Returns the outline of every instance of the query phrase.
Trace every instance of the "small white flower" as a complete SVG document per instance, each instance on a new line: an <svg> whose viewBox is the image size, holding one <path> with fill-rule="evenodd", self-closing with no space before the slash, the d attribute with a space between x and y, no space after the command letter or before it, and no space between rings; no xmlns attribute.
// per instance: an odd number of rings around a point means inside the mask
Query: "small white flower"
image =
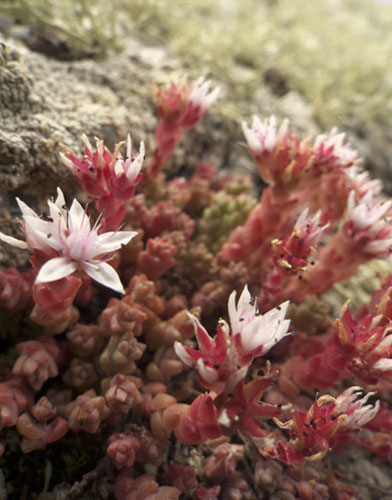
<svg viewBox="0 0 392 500"><path fill-rule="evenodd" d="M189 99L193 106L199 106L202 114L206 112L217 99L220 93L220 89L221 88L217 87L210 92L210 82L203 77L199 77L196 81L190 88Z"/></svg>
<svg viewBox="0 0 392 500"><path fill-rule="evenodd" d="M256 116L253 117L252 127L249 127L243 120L242 124L243 132L247 141L249 149L256 154L260 154L264 152L271 152L274 148L283 138L286 134L288 129L288 119L284 120L277 131L277 122L275 116L272 116L263 122Z"/></svg>
<svg viewBox="0 0 392 500"><path fill-rule="evenodd" d="M390 223L390 217L386 216L392 205L392 201L381 201L374 197L370 191L363 196L356 202L356 194L353 189L348 196L346 215L346 224L351 222L356 233L351 237L358 240L363 237L370 239L362 247L363 251L376 256L384 256L389 254L392 247L392 227Z"/></svg>
<svg viewBox="0 0 392 500"><path fill-rule="evenodd" d="M356 427L360 428L375 417L379 410L380 406L380 401L378 400L374 406L370 404L365 404L372 395L376 394L375 392L371 392L358 399L358 396L363 393L361 387L357 386L352 386L346 390L336 398L335 405L333 412L337 415L343 413L345 418L344 423L346 427L356 428Z"/></svg>
<svg viewBox="0 0 392 500"><path fill-rule="evenodd" d="M126 159L120 158L117 161L115 165L114 170L116 177L119 177L124 174L131 185L134 182L140 173L144 159L145 151L144 143L143 140L140 144L139 152L136 157L132 158L132 143L131 138L129 133L127 139L127 148Z"/></svg>
<svg viewBox="0 0 392 500"><path fill-rule="evenodd" d="M380 225L374 226L379 222L381 222L381 227L385 223L381 220L390 208L392 204L392 201L381 202L373 197L371 192L366 193L357 203L355 192L354 190L349 193L347 208L346 220L352 221L355 227L360 230L368 229L373 234L381 229Z"/></svg>
<svg viewBox="0 0 392 500"><path fill-rule="evenodd" d="M356 160L357 154L348 144L344 144L345 133L338 133L337 128L333 128L328 134L322 134L318 135L315 139L314 146L315 149L323 145L325 149L333 148L333 154L344 164L348 165L352 164Z"/></svg>
<svg viewBox="0 0 392 500"><path fill-rule="evenodd" d="M357 165L353 165L350 167L345 169L344 171L348 178L351 184L356 191L363 195L369 192L374 196L376 196L380 194L382 190L383 186L381 179L371 179L368 172L360 169Z"/></svg>
<svg viewBox="0 0 392 500"><path fill-rule="evenodd" d="M249 292L247 286L245 286L238 301L237 305L235 304L236 292L232 292L229 298L228 305L228 311L230 320L232 336L239 334L241 338L241 344L244 352L249 353L255 349L262 346L263 348L259 356L266 354L271 348L285 336L290 334L288 330L290 324L290 320L284 319L289 305L288 301L262 315L257 312L257 307Z"/></svg>
<svg viewBox="0 0 392 500"><path fill-rule="evenodd" d="M300 236L306 238L309 245L317 246L321 238L329 226L329 222L323 226L320 223L321 214L321 210L319 210L312 216L308 216L309 210L307 206L299 215L294 227L294 230L298 232Z"/></svg>
<svg viewBox="0 0 392 500"><path fill-rule="evenodd" d="M138 233L131 231L120 231L98 234L99 226L98 220L91 229L89 218L83 208L75 198L70 209L66 210L63 192L58 188L58 195L56 202L48 201L49 215L41 218L21 200L17 199L18 203L23 215L23 223L26 236L26 244L16 239L0 233L0 239L7 243L20 248L28 248L32 251L37 250L52 254L54 250L58 255L50 259L42 266L36 278L36 283L51 282L65 277L79 269L83 271L96 281L120 293L125 293L117 272L106 261L108 255L129 242Z"/></svg>

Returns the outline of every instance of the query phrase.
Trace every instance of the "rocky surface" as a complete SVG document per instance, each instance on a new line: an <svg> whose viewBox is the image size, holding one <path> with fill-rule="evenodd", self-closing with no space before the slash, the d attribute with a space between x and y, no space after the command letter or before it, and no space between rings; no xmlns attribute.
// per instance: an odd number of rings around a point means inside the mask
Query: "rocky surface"
<svg viewBox="0 0 392 500"><path fill-rule="evenodd" d="M105 58L74 61L60 61L32 51L20 42L5 38L0 46L0 116L2 125L0 129L0 220L3 232L18 235L17 224L13 217L19 213L15 200L16 195L24 199L35 208L45 207L47 198L53 195L59 184L71 199L77 187L67 170L59 159L59 144L63 143L79 154L82 150L81 136L84 132L91 140L95 137L103 138L108 147L112 147L130 132L135 145L141 140L146 142L147 159L154 146L153 136L156 122L152 82L167 82L171 77L179 78L187 74L187 68L160 46L152 46L135 39L127 40L121 53L109 53ZM245 149L239 122L243 117L239 116L236 124L229 122L217 107L191 132L187 134L174 156L169 169L176 172L183 167L191 168L199 161L210 160L218 167L252 170L255 166ZM249 107L249 114L289 116L293 123L303 130L317 129L310 118L309 108L297 93L292 92L279 99L266 88L261 88L256 100ZM22 265L26 259L25 255L3 246L0 250L0 264ZM227 89L223 88L222 101L230 100Z"/></svg>

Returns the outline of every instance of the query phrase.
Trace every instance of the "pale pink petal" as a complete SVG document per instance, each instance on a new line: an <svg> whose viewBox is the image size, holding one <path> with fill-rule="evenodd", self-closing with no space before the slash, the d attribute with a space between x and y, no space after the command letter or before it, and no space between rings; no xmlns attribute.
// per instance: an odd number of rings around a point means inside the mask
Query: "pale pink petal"
<svg viewBox="0 0 392 500"><path fill-rule="evenodd" d="M128 244L138 233L134 231L123 231L121 232L110 232L104 233L98 236L97 241L97 251L100 252L95 255L100 255L118 250L120 248L124 245Z"/></svg>
<svg viewBox="0 0 392 500"><path fill-rule="evenodd" d="M59 240L57 228L51 223L35 217L26 216L24 218L27 241L30 242L31 238L32 242L39 240L46 245L56 250L62 251L64 244Z"/></svg>
<svg viewBox="0 0 392 500"><path fill-rule="evenodd" d="M114 268L105 262L89 263L83 261L82 266L83 270L93 279L98 282L120 293L125 293L125 291L118 275Z"/></svg>
<svg viewBox="0 0 392 500"><path fill-rule="evenodd" d="M188 312L187 315L191 320L194 327L196 337L199 345L202 352L207 352L212 351L215 347L215 342L208 333L207 331L200 322L195 316Z"/></svg>
<svg viewBox="0 0 392 500"><path fill-rule="evenodd" d="M374 352L378 354L382 354L383 352L388 350L392 343L392 334L388 334L390 335L385 336L381 342L374 348Z"/></svg>
<svg viewBox="0 0 392 500"><path fill-rule="evenodd" d="M36 279L36 283L42 283L55 281L65 277L71 274L78 268L78 264L75 262L69 261L63 257L56 257L48 261L43 265L38 274Z"/></svg>
<svg viewBox="0 0 392 500"><path fill-rule="evenodd" d="M269 311L263 315L258 315L250 322L244 328L241 333L242 344L245 351L251 351L263 345L263 350L262 354L266 354L271 348L285 336L291 334L288 331L290 324L290 320L284 319L289 305L289 301L286 301L279 306Z"/></svg>
<svg viewBox="0 0 392 500"><path fill-rule="evenodd" d="M212 384L216 382L219 377L219 375L218 371L213 368L210 367L205 365L202 359L201 358L196 361L197 370L201 378L205 380L208 384Z"/></svg>
<svg viewBox="0 0 392 500"><path fill-rule="evenodd" d="M88 216L86 214L85 210L75 198L69 211L69 227L70 231L84 230L89 231L90 229L90 224Z"/></svg>
<svg viewBox="0 0 392 500"><path fill-rule="evenodd" d="M130 158L131 158L132 154L132 143L131 136L128 132L127 137L127 157Z"/></svg>
<svg viewBox="0 0 392 500"><path fill-rule="evenodd" d="M349 407L358 397L358 393L362 393L362 388L359 386L351 386L351 387L342 392L336 399L335 406L335 410L338 412L346 412Z"/></svg>
<svg viewBox="0 0 392 500"><path fill-rule="evenodd" d="M250 150L255 152L256 153L260 153L262 150L262 146L260 142L254 129L250 128L245 121L244 122L243 120L242 125L243 132Z"/></svg>
<svg viewBox="0 0 392 500"><path fill-rule="evenodd" d="M194 363L193 359L188 353L184 347L180 342L176 341L175 341L174 345L174 349L176 354L181 360L185 364L192 367L193 361Z"/></svg>
<svg viewBox="0 0 392 500"><path fill-rule="evenodd" d="M246 284L241 294L237 306L235 303L236 297L236 293L234 290L230 295L228 302L228 310L231 327L234 333L238 333L242 329L244 325L240 323L244 322L243 321L251 319L255 317L255 308L254 303L252 306L252 298L249 292L247 285Z"/></svg>
<svg viewBox="0 0 392 500"><path fill-rule="evenodd" d="M29 207L21 200L17 197L16 200L20 209L22 213L23 217L29 216L33 217L38 218L38 215Z"/></svg>
<svg viewBox="0 0 392 500"><path fill-rule="evenodd" d="M51 220L52 218L51 224L53 228L57 233L61 232L61 235L65 233L67 229L67 211L63 208L65 205L64 203L61 207L56 203L58 202L54 203L50 200L48 200L49 213Z"/></svg>
<svg viewBox="0 0 392 500"><path fill-rule="evenodd" d="M384 371L388 371L392 370L392 359L386 358L380 358L373 366L373 368L379 370Z"/></svg>
<svg viewBox="0 0 392 500"><path fill-rule="evenodd" d="M17 248L24 249L28 249L28 246L26 242L17 239L0 232L0 240L8 244Z"/></svg>
<svg viewBox="0 0 392 500"><path fill-rule="evenodd" d="M363 249L364 251L372 254L376 254L388 251L392 246L392 239L387 239L385 240L378 240L372 241L366 244Z"/></svg>

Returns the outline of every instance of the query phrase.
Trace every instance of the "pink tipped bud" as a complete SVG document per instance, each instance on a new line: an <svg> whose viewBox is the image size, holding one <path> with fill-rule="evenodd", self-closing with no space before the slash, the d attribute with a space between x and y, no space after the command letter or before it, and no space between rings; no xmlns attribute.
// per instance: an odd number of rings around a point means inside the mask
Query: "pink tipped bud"
<svg viewBox="0 0 392 500"><path fill-rule="evenodd" d="M108 455L112 458L117 469L120 469L124 467L131 467L135 460L136 453L140 448L140 443L138 439L132 436L119 433L111 435L108 441L108 447L107 451Z"/></svg>
<svg viewBox="0 0 392 500"><path fill-rule="evenodd" d="M17 349L20 355L16 361L13 368L13 373L24 376L34 390L38 391L48 378L57 376L58 372L56 358L59 352L59 348L53 339L42 339L42 341L31 341L23 342L17 345Z"/></svg>
<svg viewBox="0 0 392 500"><path fill-rule="evenodd" d="M110 385L105 394L106 400L111 408L119 410L124 413L128 413L131 408L142 402L142 397L140 393L133 377L118 374L111 380Z"/></svg>

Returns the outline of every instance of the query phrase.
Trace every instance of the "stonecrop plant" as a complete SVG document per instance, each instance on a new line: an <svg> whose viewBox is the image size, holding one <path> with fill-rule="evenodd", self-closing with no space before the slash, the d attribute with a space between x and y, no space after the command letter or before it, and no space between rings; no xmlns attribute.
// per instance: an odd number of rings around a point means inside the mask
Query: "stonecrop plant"
<svg viewBox="0 0 392 500"><path fill-rule="evenodd" d="M344 453L349 446L370 451L384 461L392 458L392 413L390 409L392 370L392 274L366 304L354 311L347 302L336 319L330 314L321 294L356 273L359 266L375 258L388 259L392 250L392 203L381 195L382 184L360 169L357 154L337 131L301 140L286 120L279 124L274 116L242 124L247 145L266 186L258 199L249 176L222 173L205 161L195 166L192 176L166 178L164 170L184 133L194 127L217 98L220 91L201 78L192 84L172 82L167 89L155 87L158 116L155 150L145 158L144 143L134 155L130 136L120 144L111 153L98 138L95 149L84 135L84 155L80 158L64 145L59 156L92 201L85 209L75 198L69 208L59 186L56 199L48 200L48 212L39 215L18 198L24 240L0 233L1 242L30 251L31 270L21 272L12 268L0 272L0 306L26 316L41 327L9 351L12 361L0 384L0 428L5 436L0 450L4 464L14 451L16 434L21 452L31 454L59 446L77 434L92 435L88 442L102 453L95 458L95 468L81 471L92 499L102 487L118 500L206 499L253 500L265 498L346 500L356 498L356 489L337 472L322 465L325 455Z"/></svg>

